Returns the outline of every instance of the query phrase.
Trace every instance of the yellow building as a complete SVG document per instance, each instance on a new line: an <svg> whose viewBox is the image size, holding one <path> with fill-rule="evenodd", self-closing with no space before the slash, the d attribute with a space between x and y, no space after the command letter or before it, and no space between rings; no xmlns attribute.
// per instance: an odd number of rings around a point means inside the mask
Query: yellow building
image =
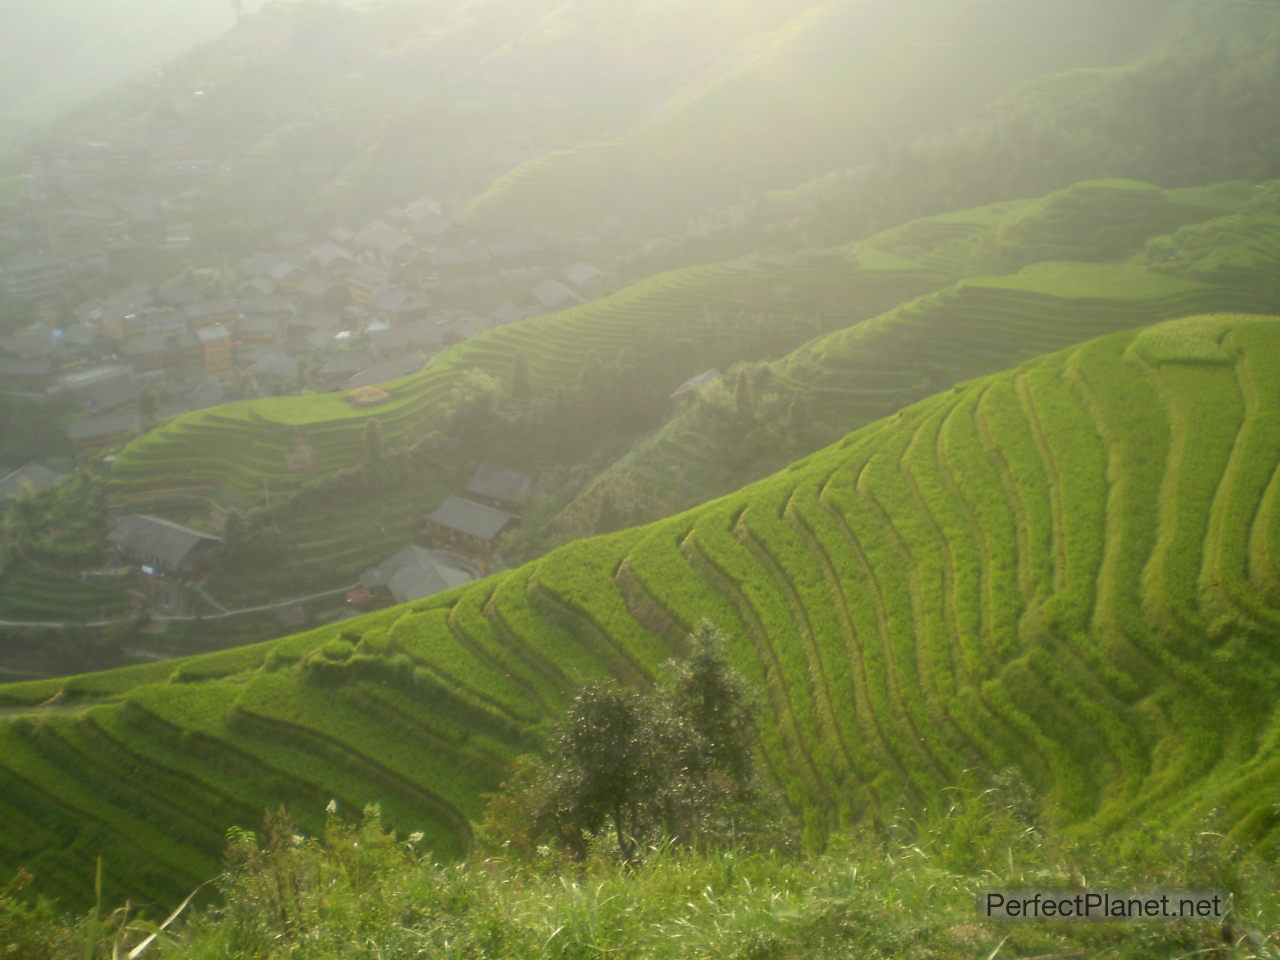
<svg viewBox="0 0 1280 960"><path fill-rule="evenodd" d="M226 371L230 368L232 356L232 342L229 330L220 323L199 328L196 332L201 348L204 371L210 375Z"/></svg>

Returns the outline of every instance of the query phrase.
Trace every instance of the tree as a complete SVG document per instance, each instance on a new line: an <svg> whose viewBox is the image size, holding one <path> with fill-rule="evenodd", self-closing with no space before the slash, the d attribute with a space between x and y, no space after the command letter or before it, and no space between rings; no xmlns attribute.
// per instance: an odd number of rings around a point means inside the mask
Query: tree
<svg viewBox="0 0 1280 960"><path fill-rule="evenodd" d="M721 814L755 796L753 707L746 684L725 659L723 634L705 621L689 636L690 656L670 669L667 682L645 695L610 684L592 684L579 691L551 744L550 756L539 760L522 759L486 814L484 830L491 838L528 852L536 842L552 840L579 860L587 854L591 839L610 835L623 861L636 862L645 847L664 838L683 844L710 843Z"/></svg>

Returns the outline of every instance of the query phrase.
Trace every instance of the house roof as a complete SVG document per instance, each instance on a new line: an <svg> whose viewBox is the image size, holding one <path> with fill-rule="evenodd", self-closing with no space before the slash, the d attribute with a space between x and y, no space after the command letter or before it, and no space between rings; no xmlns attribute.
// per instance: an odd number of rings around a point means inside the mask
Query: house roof
<svg viewBox="0 0 1280 960"><path fill-rule="evenodd" d="M193 284L184 283L170 286L164 286L156 288L156 296L162 302L171 306L183 306L201 301L201 293Z"/></svg>
<svg viewBox="0 0 1280 960"><path fill-rule="evenodd" d="M201 319L235 313L235 305L230 299L224 297L208 298L184 306L184 312L188 320L196 321Z"/></svg>
<svg viewBox="0 0 1280 960"><path fill-rule="evenodd" d="M199 328L195 333L197 339L203 342L211 342L230 338L230 331L225 325L218 323Z"/></svg>
<svg viewBox="0 0 1280 960"><path fill-rule="evenodd" d="M527 312L510 301L507 301L490 315L498 325L503 325L523 319L527 316Z"/></svg>
<svg viewBox="0 0 1280 960"><path fill-rule="evenodd" d="M315 276L310 276L297 287L297 291L300 295L317 298L323 298L330 295L337 287L334 281L327 278Z"/></svg>
<svg viewBox="0 0 1280 960"><path fill-rule="evenodd" d="M489 328L489 324L483 318L473 315L453 318L446 322L438 325L440 330L463 340L467 339Z"/></svg>
<svg viewBox="0 0 1280 960"><path fill-rule="evenodd" d="M534 478L531 474L503 466L485 462L479 466L466 486L466 492L472 496L485 497L509 503L516 503L533 488Z"/></svg>
<svg viewBox="0 0 1280 960"><path fill-rule="evenodd" d="M57 473L38 463L31 463L7 473L0 472L0 504L10 504L22 493L25 486L29 485L37 490L58 484L67 478L67 474Z"/></svg>
<svg viewBox="0 0 1280 960"><path fill-rule="evenodd" d="M428 515L427 521L481 540L493 540L517 517L507 512L455 496L449 495L443 503Z"/></svg>
<svg viewBox="0 0 1280 960"><path fill-rule="evenodd" d="M121 347L121 353L127 357L137 357L148 356L165 353L169 345L168 338L160 335L147 335L126 341Z"/></svg>
<svg viewBox="0 0 1280 960"><path fill-rule="evenodd" d="M530 293L543 307L554 308L583 302L580 297L567 287L555 280L547 279L536 285Z"/></svg>
<svg viewBox="0 0 1280 960"><path fill-rule="evenodd" d="M604 275L602 271L593 265L584 261L577 261L563 271L563 275L575 286L581 289Z"/></svg>
<svg viewBox="0 0 1280 960"><path fill-rule="evenodd" d="M276 284L267 275L257 275L241 284L238 290L241 295L250 296L254 295L265 296L272 294L276 291Z"/></svg>
<svg viewBox="0 0 1280 960"><path fill-rule="evenodd" d="M362 574L361 583L366 589L380 587L388 588L396 601L402 603L413 601L469 582L477 577L474 571L446 553L414 545L408 547Z"/></svg>
<svg viewBox="0 0 1280 960"><path fill-rule="evenodd" d="M75 421L68 428L68 435L73 441L102 439L118 436L140 429L140 422L138 414L132 410L118 413Z"/></svg>
<svg viewBox="0 0 1280 960"><path fill-rule="evenodd" d="M241 310L243 315L262 315L283 316L292 313L290 301L286 297L276 296L254 296L243 299Z"/></svg>
<svg viewBox="0 0 1280 960"><path fill-rule="evenodd" d="M295 278L303 273L302 267L288 260L280 259L267 272L267 276L272 280L278 282L286 281Z"/></svg>
<svg viewBox="0 0 1280 960"><path fill-rule="evenodd" d="M133 402L137 399L139 391L130 371L125 368L107 368L102 376L79 383L64 383L80 405L90 412L97 412L114 409Z"/></svg>
<svg viewBox="0 0 1280 960"><path fill-rule="evenodd" d="M401 288L389 285L378 289L366 304L368 308L388 313L400 314L421 312L426 309L426 304L416 298Z"/></svg>
<svg viewBox="0 0 1280 960"><path fill-rule="evenodd" d="M41 327L34 329L27 327L8 337L3 342L3 348L23 359L30 359L53 354L56 346L53 336L52 329Z"/></svg>
<svg viewBox="0 0 1280 960"><path fill-rule="evenodd" d="M421 197L406 205L402 211L405 216L411 219L421 219L431 216L439 216L441 208L439 202L432 197Z"/></svg>
<svg viewBox="0 0 1280 960"><path fill-rule="evenodd" d="M352 259L351 254L346 250L331 242L325 242L315 247L310 251L309 258L323 268L327 268L334 263Z"/></svg>
<svg viewBox="0 0 1280 960"><path fill-rule="evenodd" d="M265 376L270 376L285 379L295 377L298 371L297 361L280 351L276 350L267 350L262 353L250 367L252 373Z"/></svg>
<svg viewBox="0 0 1280 960"><path fill-rule="evenodd" d="M379 384L417 372L422 367L423 357L414 353L408 353L367 368L354 376L344 383L342 389L347 390L354 389L364 386Z"/></svg>
<svg viewBox="0 0 1280 960"><path fill-rule="evenodd" d="M218 405L226 401L226 394L222 385L215 380L207 379L200 384L186 396L186 405L189 410L199 410Z"/></svg>
<svg viewBox="0 0 1280 960"><path fill-rule="evenodd" d="M400 230L381 220L376 220L362 228L355 237L359 244L367 249L375 250L385 255L390 255L409 243Z"/></svg>
<svg viewBox="0 0 1280 960"><path fill-rule="evenodd" d="M385 267L363 262L344 262L341 266L341 274L346 278L357 282L369 288L375 288L386 283L390 276L390 271Z"/></svg>
<svg viewBox="0 0 1280 960"><path fill-rule="evenodd" d="M123 552L146 561L153 561L170 569L179 570L189 566L195 551L203 545L221 543L220 538L162 518L139 514L130 514L120 518L107 536L108 541Z"/></svg>
<svg viewBox="0 0 1280 960"><path fill-rule="evenodd" d="M0 377L7 379L12 378L46 378L51 376L53 372L53 360L47 357L41 357L26 359L0 357Z"/></svg>
<svg viewBox="0 0 1280 960"><path fill-rule="evenodd" d="M321 311L309 308L288 319L287 325L291 328L332 333L338 330L340 319L337 313L329 311Z"/></svg>
<svg viewBox="0 0 1280 960"><path fill-rule="evenodd" d="M352 376L372 366L374 358L365 350L343 350L332 354L327 359L321 373L326 376L334 376L341 375Z"/></svg>

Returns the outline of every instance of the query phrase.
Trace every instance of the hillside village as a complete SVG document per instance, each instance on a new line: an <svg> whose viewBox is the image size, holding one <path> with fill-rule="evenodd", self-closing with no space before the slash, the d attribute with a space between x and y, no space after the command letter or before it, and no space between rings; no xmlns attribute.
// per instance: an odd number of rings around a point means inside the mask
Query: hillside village
<svg viewBox="0 0 1280 960"><path fill-rule="evenodd" d="M82 300L67 317L45 315L0 341L0 375L9 391L69 396L80 415L66 431L76 455L109 448L168 415L240 399L301 391L353 390L417 372L437 351L487 329L585 302L604 291L604 272L584 261L553 267L554 255L540 244L519 240L486 242L441 214L437 203L425 199L388 211L358 229L336 228L324 235L288 230L275 236L279 247L241 260L233 289L218 289L217 270L196 268L189 281L161 286L130 284L104 297ZM6 265L3 277L12 296L42 308L63 292L67 255L43 252L20 256ZM98 233L104 257L111 248L111 234ZM489 304L487 310L455 306L460 302Z"/></svg>
<svg viewBox="0 0 1280 960"><path fill-rule="evenodd" d="M484 236L444 215L440 201L427 197L387 209L366 223L323 230L287 229L275 232L270 247L239 259L231 269L191 260L204 249L190 222L177 218L183 192L225 173L225 157L200 147L191 123L152 119L112 129L103 139L33 143L27 153L28 172L2 202L6 215L0 238L11 254L0 267L0 288L25 314L0 341L0 390L57 412L65 442L39 459L0 464L0 518L27 492L56 489L79 464L101 461L108 470L121 443L175 415L257 397L340 390L356 406L375 405L387 395L376 386L419 371L440 351L485 330L586 302L608 291L606 273L590 262L569 259L542 241ZM526 474L484 464L505 476L442 503L418 537L444 549L409 548L363 575L346 608L328 606L321 619L439 590L491 570L499 536L518 522L517 503L533 482ZM221 542L218 529L195 529L163 518L118 513L108 519L109 563L80 573L85 582L131 593L130 618L144 608L169 616L228 615L228 609L205 588L210 548ZM100 295L69 301L67 292L97 287L146 257L179 257L187 266L165 283L128 282ZM280 599L281 625L304 623L299 605ZM309 470L310 451L302 444L289 457L289 470Z"/></svg>

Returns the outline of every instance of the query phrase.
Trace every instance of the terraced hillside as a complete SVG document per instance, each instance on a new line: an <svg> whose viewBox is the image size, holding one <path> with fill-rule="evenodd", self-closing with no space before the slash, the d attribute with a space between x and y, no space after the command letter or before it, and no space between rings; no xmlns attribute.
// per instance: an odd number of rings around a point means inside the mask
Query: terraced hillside
<svg viewBox="0 0 1280 960"><path fill-rule="evenodd" d="M420 602L280 641L182 661L1 688L0 867L28 864L46 888L72 897L86 892L93 855L104 852L118 896L169 896L213 873L227 825L256 823L262 808L288 802L306 826L317 826L329 797L348 808L376 800L397 829L423 830L442 855L465 847L480 792L497 784L504 760L536 743L537 724L558 712L577 683L594 676L644 684L697 621L709 617L732 635L731 659L760 690L762 759L817 843L827 828L935 803L942 788L1014 767L1036 788L1048 823L1120 843L1129 832L1200 832L1208 821L1244 847L1280 840L1274 789L1280 766L1275 684L1280 666L1280 389L1280 318L1215 314L1110 335L953 389L902 410L744 490L658 523L569 545L529 565Z"/></svg>
<svg viewBox="0 0 1280 960"><path fill-rule="evenodd" d="M22 563L12 563L0 572L0 619L61 621L100 620L123 615L129 607L128 599L117 591L94 586L62 573Z"/></svg>
<svg viewBox="0 0 1280 960"><path fill-rule="evenodd" d="M590 356L633 362L650 357L644 380L661 398L688 377L711 365L725 366L745 356L767 357L793 348L820 331L836 329L879 312L902 299L945 282L945 277L924 269L860 272L848 257L838 252L823 257L694 267L662 274L604 299L562 313L534 318L481 334L441 354L421 373L384 385L393 398L375 407L353 407L336 394L243 401L178 417L126 445L112 471L107 495L114 506L205 523L212 509L258 499L267 488L275 497L332 471L360 463L366 455L365 424L375 418L389 443L409 445L429 434L471 370L485 371L503 383L511 383L518 356L524 359L532 392L549 399L560 385L572 390ZM335 555L346 556L356 572L393 544L371 541L370 524L354 507L335 517L330 510L285 533L316 547L298 562L331 563ZM381 513L373 526L404 531L444 494L424 506L412 491ZM310 468L291 472L285 460L300 442L310 446Z"/></svg>
<svg viewBox="0 0 1280 960"><path fill-rule="evenodd" d="M916 220L845 249L864 271L922 270L959 279L867 321L817 338L772 365L754 386L755 403L739 411L737 396L724 399L734 410L712 412L692 407L637 444L547 526L547 540L571 536L580 516L594 514L602 497L621 488L647 510L673 512L726 493L849 431L967 378L1002 369L1028 357L1106 333L1193 313L1221 310L1276 310L1280 297L1280 183L1261 190L1249 183L1227 183L1195 190L1164 190L1130 180L1083 182L1036 200L1001 204ZM636 515L633 522L658 518L655 512Z"/></svg>
<svg viewBox="0 0 1280 960"><path fill-rule="evenodd" d="M901 301L967 275L1016 269L1048 255L1092 254L1094 258L1137 248L1144 239L1236 207L1246 199L1238 185L1167 191L1127 180L1081 184L1034 202L1016 202L918 220L857 245L796 258L745 261L686 268L658 275L602 300L558 314L534 318L479 335L439 356L424 372L387 385L394 399L373 409L351 407L337 394L244 401L179 417L126 446L111 474L110 495L115 505L177 515L199 513L210 500L259 495L265 482L274 490L288 490L314 476L359 462L364 453L363 426L372 415L391 441L420 439L469 368L509 380L517 356L526 357L533 389L548 396L560 385L573 385L588 355L641 354L665 348L670 387L710 364L726 365L761 350L761 343L797 345L822 329L841 330ZM286 469L285 458L300 440L313 448L313 468L295 473Z"/></svg>

